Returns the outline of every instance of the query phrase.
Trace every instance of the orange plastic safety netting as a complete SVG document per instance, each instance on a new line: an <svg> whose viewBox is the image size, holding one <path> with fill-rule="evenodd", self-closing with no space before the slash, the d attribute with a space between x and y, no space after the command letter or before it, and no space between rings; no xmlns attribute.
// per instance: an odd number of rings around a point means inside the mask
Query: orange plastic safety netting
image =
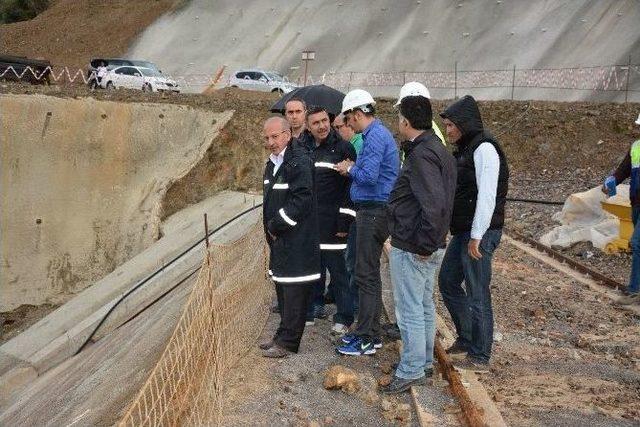
<svg viewBox="0 0 640 427"><path fill-rule="evenodd" d="M195 284L167 346L147 380L121 421L120 426L199 425L215 425L220 421L223 404L222 384L229 369L259 336L266 321L273 287L269 285L266 273L266 250L261 221L257 221L244 236L229 244L212 244L204 260Z"/></svg>

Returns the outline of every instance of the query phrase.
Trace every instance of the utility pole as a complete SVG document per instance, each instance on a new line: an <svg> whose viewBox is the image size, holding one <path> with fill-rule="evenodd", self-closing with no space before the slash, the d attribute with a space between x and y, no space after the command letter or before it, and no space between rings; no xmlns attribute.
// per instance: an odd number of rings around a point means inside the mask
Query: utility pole
<svg viewBox="0 0 640 427"><path fill-rule="evenodd" d="M309 61L313 61L315 58L315 51L306 50L302 52L302 60L304 63L304 73L303 86L307 86L308 66Z"/></svg>
<svg viewBox="0 0 640 427"><path fill-rule="evenodd" d="M459 62L455 61L454 66L454 99L457 99L457 75L458 63Z"/></svg>
<svg viewBox="0 0 640 427"><path fill-rule="evenodd" d="M512 81L511 96L511 100L514 100L514 96L515 80L516 71L516 67L515 65L513 66Z"/></svg>
<svg viewBox="0 0 640 427"><path fill-rule="evenodd" d="M629 55L628 63L627 68L626 80L625 91L625 103L628 103L629 82L630 78L631 70L631 55Z"/></svg>

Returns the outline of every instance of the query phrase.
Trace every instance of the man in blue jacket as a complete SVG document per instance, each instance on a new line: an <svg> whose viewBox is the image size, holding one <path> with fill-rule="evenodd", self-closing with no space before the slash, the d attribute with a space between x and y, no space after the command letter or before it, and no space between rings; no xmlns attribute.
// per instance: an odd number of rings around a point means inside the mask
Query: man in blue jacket
<svg viewBox="0 0 640 427"><path fill-rule="evenodd" d="M374 354L377 348L382 348L380 320L382 305L380 266L380 258L383 245L389 235L387 223L387 202L399 172L400 161L397 146L391 133L375 116L375 102L369 93L359 88L348 93L343 100L342 112L348 125L356 132L361 132L363 136L363 148L355 163L348 160L338 163L335 170L352 178L350 194L356 210L356 250L355 281L358 288L359 301L358 324L356 329L342 338L343 344L336 349L339 353L347 355L365 355Z"/></svg>

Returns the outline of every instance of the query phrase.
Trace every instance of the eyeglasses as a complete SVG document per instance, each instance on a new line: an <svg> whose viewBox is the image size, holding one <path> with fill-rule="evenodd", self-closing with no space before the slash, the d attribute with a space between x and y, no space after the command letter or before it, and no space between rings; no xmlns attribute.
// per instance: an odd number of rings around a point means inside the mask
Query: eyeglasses
<svg viewBox="0 0 640 427"><path fill-rule="evenodd" d="M282 134L288 131L284 130L275 134L263 136L263 140L264 138L265 142L268 142L272 140L277 140L278 137Z"/></svg>

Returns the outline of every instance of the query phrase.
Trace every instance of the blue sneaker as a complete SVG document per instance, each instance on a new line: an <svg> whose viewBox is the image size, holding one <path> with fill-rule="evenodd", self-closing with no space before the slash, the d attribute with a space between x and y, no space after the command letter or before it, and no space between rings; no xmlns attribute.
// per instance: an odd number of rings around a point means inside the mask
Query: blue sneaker
<svg viewBox="0 0 640 427"><path fill-rule="evenodd" d="M350 344L353 341L359 338L357 335L353 334L346 334L341 337L341 339L342 343L346 344Z"/></svg>
<svg viewBox="0 0 640 427"><path fill-rule="evenodd" d="M348 344L344 344L336 348L336 350L339 354L356 356L365 355L371 355L376 353L376 349L374 347L373 342L366 342L358 337Z"/></svg>

